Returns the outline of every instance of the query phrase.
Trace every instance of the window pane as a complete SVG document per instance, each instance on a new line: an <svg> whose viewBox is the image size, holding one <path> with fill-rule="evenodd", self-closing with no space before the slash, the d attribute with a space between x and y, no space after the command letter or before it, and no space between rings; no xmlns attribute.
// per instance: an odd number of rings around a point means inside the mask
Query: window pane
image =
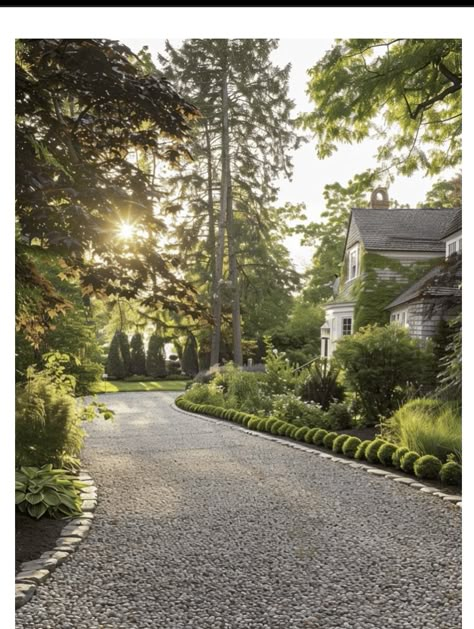
<svg viewBox="0 0 474 629"><path fill-rule="evenodd" d="M343 318L343 329L342 331L343 335L350 335L352 332L352 319L350 318Z"/></svg>

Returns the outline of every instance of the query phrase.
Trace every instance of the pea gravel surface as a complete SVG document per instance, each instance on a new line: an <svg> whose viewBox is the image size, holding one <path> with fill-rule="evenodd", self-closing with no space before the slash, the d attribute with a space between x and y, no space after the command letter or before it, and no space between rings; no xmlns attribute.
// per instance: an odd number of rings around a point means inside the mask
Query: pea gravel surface
<svg viewBox="0 0 474 629"><path fill-rule="evenodd" d="M114 423L97 420L89 426L83 461L98 486L99 499L92 531L69 561L59 567L16 616L16 629L228 629L456 629L461 626L461 510L435 497L330 460L251 435L223 423L192 417L171 409L174 393L147 392L110 394L100 398L117 412Z"/></svg>

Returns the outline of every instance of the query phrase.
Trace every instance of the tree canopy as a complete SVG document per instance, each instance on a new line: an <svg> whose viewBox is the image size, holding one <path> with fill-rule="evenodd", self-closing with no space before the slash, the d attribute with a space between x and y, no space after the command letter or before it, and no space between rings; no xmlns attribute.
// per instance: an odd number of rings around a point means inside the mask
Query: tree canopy
<svg viewBox="0 0 474 629"><path fill-rule="evenodd" d="M35 257L45 251L61 262L64 275L76 275L84 294L118 294L127 298L139 296L146 288L148 302L173 309L192 311L192 288L177 274L178 260L158 249L157 241L165 226L154 210L163 195L133 156L142 152L156 162L174 165L189 157L186 145L191 120L198 115L196 108L179 96L167 80L147 71L143 63L125 46L117 42L97 39L36 39L18 41L16 59L16 177L18 326L28 332L32 341L37 342L42 330L58 312L64 311L67 303L35 266ZM126 241L119 237L119 225L124 222L133 224L135 237Z"/></svg>
<svg viewBox="0 0 474 629"><path fill-rule="evenodd" d="M317 153L319 158L325 158L334 153L340 143L354 144L374 135L379 140L378 159L382 166L403 174L409 174L418 168L429 174L437 174L446 168L459 165L461 158L461 97L462 81L461 58L461 39L346 39L337 41L318 63L309 70L308 93L315 105L315 110L301 116L302 125L315 133L317 140Z"/></svg>

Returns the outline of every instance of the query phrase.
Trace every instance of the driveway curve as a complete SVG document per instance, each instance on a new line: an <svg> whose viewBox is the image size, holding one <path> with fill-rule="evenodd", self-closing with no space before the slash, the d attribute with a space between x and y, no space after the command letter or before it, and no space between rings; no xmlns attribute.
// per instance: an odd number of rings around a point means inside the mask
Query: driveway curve
<svg viewBox="0 0 474 629"><path fill-rule="evenodd" d="M94 523L89 535L69 561L58 568L28 603L16 613L16 629L456 629L461 626L461 511L437 498L332 461L248 434L231 426L185 415L169 407L176 394L155 392L110 394L101 398L116 411L115 422L96 421L89 426L83 461L98 485L99 497Z"/></svg>

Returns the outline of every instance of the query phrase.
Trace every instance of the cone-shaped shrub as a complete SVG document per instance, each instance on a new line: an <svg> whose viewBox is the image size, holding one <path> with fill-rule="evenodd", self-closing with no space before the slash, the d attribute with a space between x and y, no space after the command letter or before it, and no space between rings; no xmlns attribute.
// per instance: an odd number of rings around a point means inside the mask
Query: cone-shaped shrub
<svg viewBox="0 0 474 629"><path fill-rule="evenodd" d="M334 440L339 436L336 432L329 432L324 436L323 441L324 448L325 447L329 449L332 449L333 444Z"/></svg>
<svg viewBox="0 0 474 629"><path fill-rule="evenodd" d="M414 465L416 461L421 457L417 452L409 451L403 455L401 459L401 469L405 472L410 474L414 474Z"/></svg>
<svg viewBox="0 0 474 629"><path fill-rule="evenodd" d="M377 454L379 461L382 465L389 466L393 465L392 459L393 455L397 449L396 445L389 443L384 443L378 450Z"/></svg>
<svg viewBox="0 0 474 629"><path fill-rule="evenodd" d="M349 439L345 440L343 444L342 449L343 454L349 457L353 458L361 442L359 438L351 436Z"/></svg>
<svg viewBox="0 0 474 629"><path fill-rule="evenodd" d="M456 485L461 486L462 482L462 468L460 464L454 461L449 461L442 466L439 473L440 481L448 485Z"/></svg>
<svg viewBox="0 0 474 629"><path fill-rule="evenodd" d="M119 334L120 348L122 356L124 366L124 370L126 375L127 376L131 375L131 358L129 342L127 334L124 332L120 332Z"/></svg>
<svg viewBox="0 0 474 629"><path fill-rule="evenodd" d="M342 449L344 444L350 437L351 436L346 434L342 434L337 436L335 440L333 442L332 448L333 452L338 453L342 453Z"/></svg>
<svg viewBox="0 0 474 629"><path fill-rule="evenodd" d="M442 466L442 462L435 456L431 455L424 455L416 460L413 467L414 469L415 476L422 479L430 479L434 480L438 479L440 470Z"/></svg>
<svg viewBox="0 0 474 629"><path fill-rule="evenodd" d="M188 334L182 355L181 360L181 368L184 373L190 377L194 377L199 371L198 352L197 343L195 338L193 334L189 333Z"/></svg>
<svg viewBox="0 0 474 629"><path fill-rule="evenodd" d="M304 439L306 443L311 444L313 443L313 438L318 428L310 428L306 434Z"/></svg>
<svg viewBox="0 0 474 629"><path fill-rule="evenodd" d="M120 337L121 333L120 331L116 331L112 339L108 354L106 372L109 377L119 379L123 379L126 375L125 367L121 350L121 346Z"/></svg>
<svg viewBox="0 0 474 629"><path fill-rule="evenodd" d="M322 429L317 429L313 437L313 444L319 446L323 445L323 440L328 433L328 431L324 429L320 428Z"/></svg>
<svg viewBox="0 0 474 629"><path fill-rule="evenodd" d="M402 456L408 452L409 452L409 449L405 447L400 447L395 450L395 451L392 456L392 464L395 468L400 469L401 467L401 460Z"/></svg>
<svg viewBox="0 0 474 629"><path fill-rule="evenodd" d="M164 352L163 341L157 334L152 334L149 340L146 362L147 375L154 378L166 377L166 372Z"/></svg>
<svg viewBox="0 0 474 629"><path fill-rule="evenodd" d="M359 445L355 453L354 458L357 460L364 460L367 447L371 444L371 440L363 440Z"/></svg>
<svg viewBox="0 0 474 629"><path fill-rule="evenodd" d="M309 429L307 426L303 426L299 428L296 431L294 436L296 440L300 441L304 441L305 439L306 434L308 433Z"/></svg>
<svg viewBox="0 0 474 629"><path fill-rule="evenodd" d="M134 375L146 375L146 360L145 349L142 336L140 333L136 332L132 337L130 345L131 373Z"/></svg>
<svg viewBox="0 0 474 629"><path fill-rule="evenodd" d="M370 463L377 464L380 462L377 455L378 451L381 446L385 444L385 441L381 439L373 439L367 447L365 451L365 456L366 460Z"/></svg>

